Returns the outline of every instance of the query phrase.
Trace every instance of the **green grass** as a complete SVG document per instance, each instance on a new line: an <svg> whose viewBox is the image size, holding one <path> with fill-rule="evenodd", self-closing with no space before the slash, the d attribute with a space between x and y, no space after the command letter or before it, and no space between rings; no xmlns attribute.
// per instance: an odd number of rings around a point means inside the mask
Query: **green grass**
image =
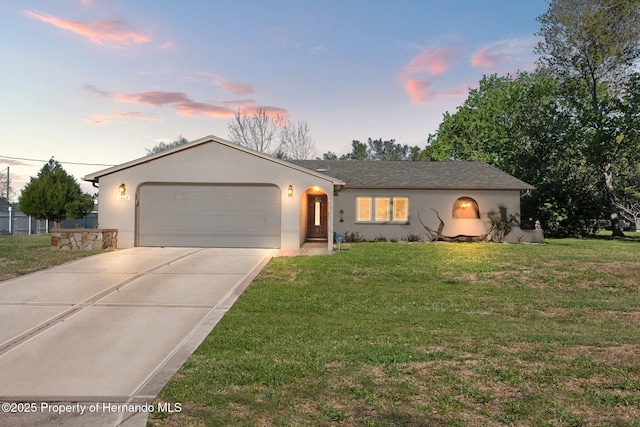
<svg viewBox="0 0 640 427"><path fill-rule="evenodd" d="M151 414L150 423L157 426L195 425L272 426L415 426L520 425L543 426L640 426L640 243L637 239L605 240L551 240L542 245L380 243L345 245L346 249L328 257L275 258L271 261L159 396L159 401L183 403L180 414Z"/></svg>
<svg viewBox="0 0 640 427"><path fill-rule="evenodd" d="M51 267L80 258L92 255L103 251L69 251L51 250L50 235L45 234L43 235L9 236L0 236L0 281L5 280Z"/></svg>

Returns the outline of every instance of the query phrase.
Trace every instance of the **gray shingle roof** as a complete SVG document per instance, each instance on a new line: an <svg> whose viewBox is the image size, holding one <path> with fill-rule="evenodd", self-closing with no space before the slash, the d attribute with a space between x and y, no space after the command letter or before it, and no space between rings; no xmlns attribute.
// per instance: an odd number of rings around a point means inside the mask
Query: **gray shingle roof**
<svg viewBox="0 0 640 427"><path fill-rule="evenodd" d="M347 183L345 188L368 188L391 189L395 188L488 190L534 190L534 187L486 163L480 162L438 162L384 161L326 160L287 160L289 162L314 171L321 165L326 165L329 169L320 173L339 179Z"/></svg>

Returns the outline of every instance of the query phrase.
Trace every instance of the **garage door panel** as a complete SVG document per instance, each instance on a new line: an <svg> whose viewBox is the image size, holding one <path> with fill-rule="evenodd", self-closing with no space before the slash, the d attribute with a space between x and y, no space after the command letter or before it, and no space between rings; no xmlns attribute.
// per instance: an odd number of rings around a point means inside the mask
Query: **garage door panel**
<svg viewBox="0 0 640 427"><path fill-rule="evenodd" d="M206 247L256 247L275 248L280 247L280 189L273 185L193 185L171 184L146 184L140 186L137 229L139 246L183 246Z"/></svg>

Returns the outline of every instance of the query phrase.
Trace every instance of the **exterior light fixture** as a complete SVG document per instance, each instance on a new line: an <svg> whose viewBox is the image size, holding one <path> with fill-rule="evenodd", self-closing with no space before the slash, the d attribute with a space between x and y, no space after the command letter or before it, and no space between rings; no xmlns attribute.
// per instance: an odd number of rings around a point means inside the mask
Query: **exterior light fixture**
<svg viewBox="0 0 640 427"><path fill-rule="evenodd" d="M126 194L126 187L124 183L122 183L118 188L119 193L122 197L123 196Z"/></svg>
<svg viewBox="0 0 640 427"><path fill-rule="evenodd" d="M287 193L288 197L293 197L293 186L291 185L290 184L287 190Z"/></svg>

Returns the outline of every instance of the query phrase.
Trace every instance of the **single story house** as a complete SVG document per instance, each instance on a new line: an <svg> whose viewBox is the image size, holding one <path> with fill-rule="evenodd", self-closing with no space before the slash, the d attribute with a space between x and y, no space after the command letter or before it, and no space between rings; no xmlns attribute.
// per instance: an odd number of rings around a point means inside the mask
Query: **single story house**
<svg viewBox="0 0 640 427"><path fill-rule="evenodd" d="M445 223L443 235L478 235L488 232L487 214L503 207L510 213L520 213L520 192L535 188L485 163L461 162L292 161L281 160L234 144L211 135L177 147L87 175L82 178L99 188L99 226L118 229L118 247L149 246L215 247L255 247L297 250L307 241L326 242L329 251L333 250L333 237L335 233L356 232L368 240L380 236L398 240L412 234L426 234L417 216L431 227L437 228L439 223L432 208L437 210Z"/></svg>

